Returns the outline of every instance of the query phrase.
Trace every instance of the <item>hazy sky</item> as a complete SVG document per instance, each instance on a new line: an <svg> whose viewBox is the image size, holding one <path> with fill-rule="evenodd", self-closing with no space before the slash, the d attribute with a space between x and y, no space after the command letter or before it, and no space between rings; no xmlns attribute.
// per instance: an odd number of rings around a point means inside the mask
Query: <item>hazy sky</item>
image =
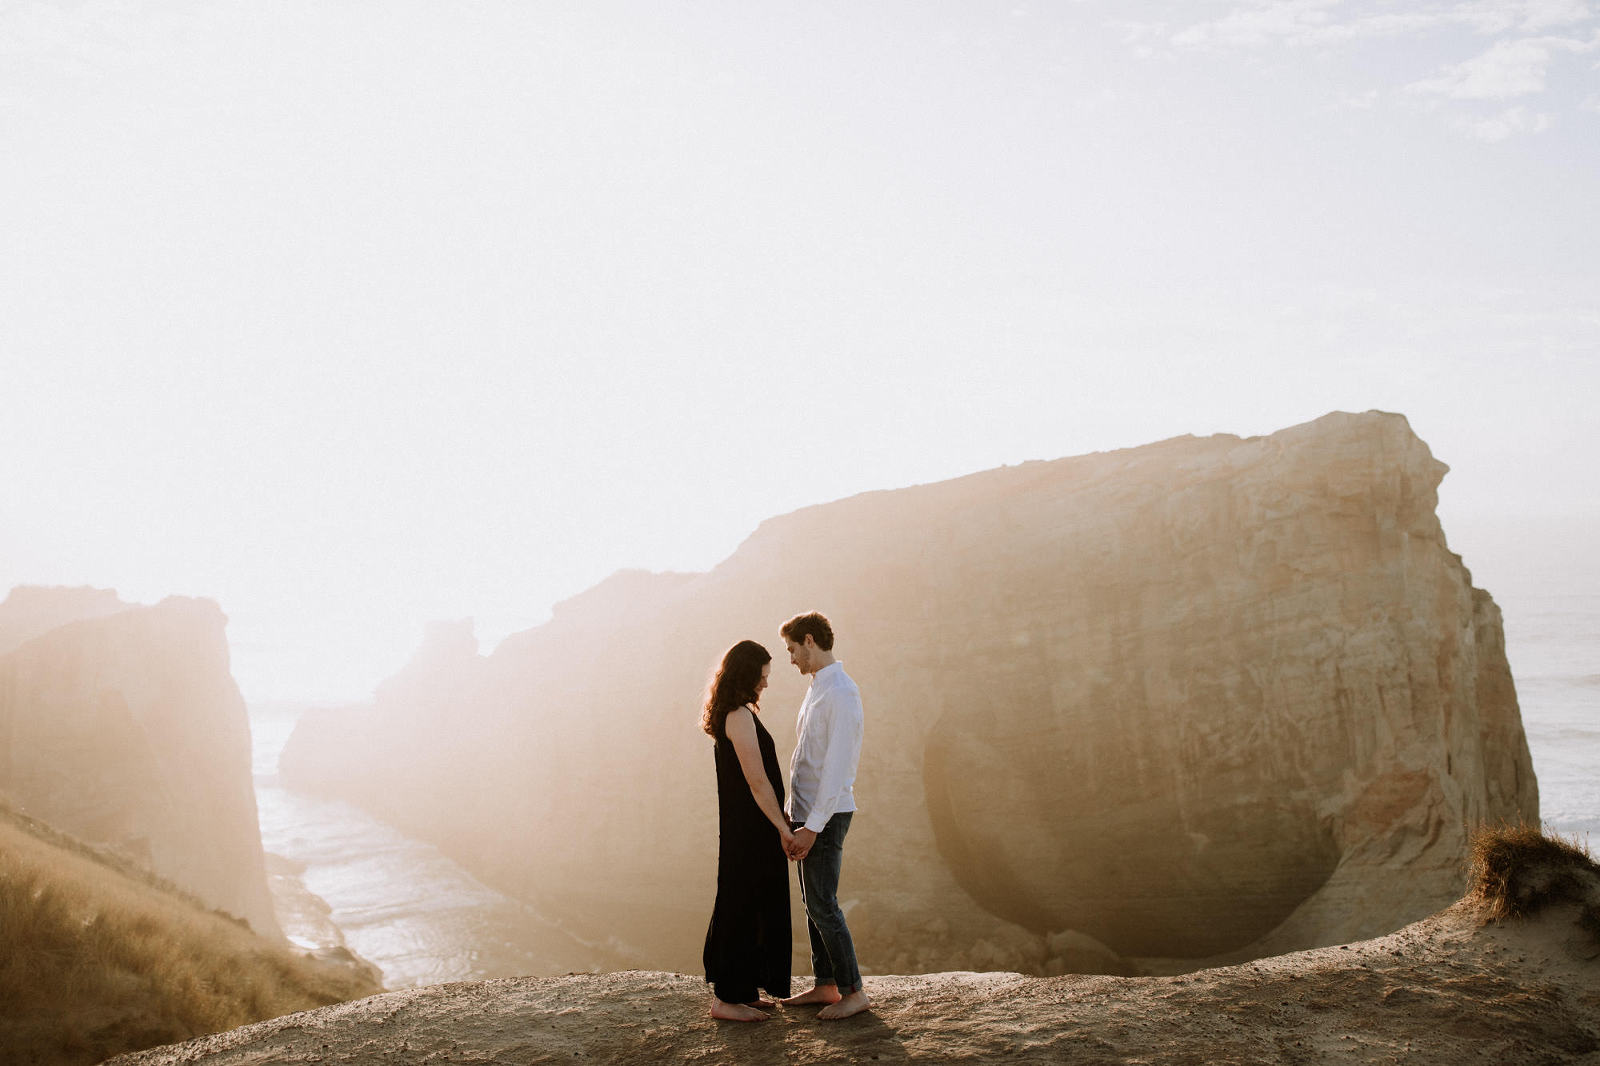
<svg viewBox="0 0 1600 1066"><path fill-rule="evenodd" d="M620 567L707 569L766 517L844 495L1191 433L1264 433L1335 410L1398 409L1453 469L1442 489L1445 528L1483 583L1551 521L1586 549L1600 519L1600 3L1581 0L955 3L237 2L0 2L0 582L114 586L130 599L206 594L230 613L236 675L251 698L359 696L406 658L426 619L474 616L488 644Z"/></svg>

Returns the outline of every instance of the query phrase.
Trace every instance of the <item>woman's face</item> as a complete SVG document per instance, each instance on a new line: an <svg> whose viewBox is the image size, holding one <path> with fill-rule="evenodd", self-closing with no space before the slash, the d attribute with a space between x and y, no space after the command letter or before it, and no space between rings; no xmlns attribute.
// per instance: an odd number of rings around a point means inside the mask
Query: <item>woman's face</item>
<svg viewBox="0 0 1600 1066"><path fill-rule="evenodd" d="M760 675L755 686L755 693L757 701L759 701L761 694L768 686L768 681L771 669L770 661L762 666Z"/></svg>

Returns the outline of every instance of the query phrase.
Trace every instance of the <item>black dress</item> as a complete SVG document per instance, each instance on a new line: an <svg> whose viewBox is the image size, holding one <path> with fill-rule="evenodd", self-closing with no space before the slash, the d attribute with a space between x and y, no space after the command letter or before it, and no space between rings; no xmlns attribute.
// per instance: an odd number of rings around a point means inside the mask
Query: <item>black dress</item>
<svg viewBox="0 0 1600 1066"><path fill-rule="evenodd" d="M719 847L716 902L706 937L703 959L707 982L713 984L716 997L731 1004L756 1001L759 988L778 998L790 995L791 941L788 863L777 828L762 813L745 778L735 747L725 734L717 736L714 747L719 807ZM773 740L756 715L755 726L763 765L780 807L785 794Z"/></svg>

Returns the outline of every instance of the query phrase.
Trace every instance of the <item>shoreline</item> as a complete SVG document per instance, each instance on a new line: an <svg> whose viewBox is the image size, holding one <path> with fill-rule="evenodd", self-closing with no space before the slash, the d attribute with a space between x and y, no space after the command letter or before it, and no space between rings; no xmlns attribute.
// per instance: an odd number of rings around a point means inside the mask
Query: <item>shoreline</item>
<svg viewBox="0 0 1600 1066"><path fill-rule="evenodd" d="M332 949L349 951L343 932L333 921L331 904L305 886L302 876L307 867L305 863L268 851L265 856L269 892L273 901L276 918L287 939L300 949L316 952Z"/></svg>

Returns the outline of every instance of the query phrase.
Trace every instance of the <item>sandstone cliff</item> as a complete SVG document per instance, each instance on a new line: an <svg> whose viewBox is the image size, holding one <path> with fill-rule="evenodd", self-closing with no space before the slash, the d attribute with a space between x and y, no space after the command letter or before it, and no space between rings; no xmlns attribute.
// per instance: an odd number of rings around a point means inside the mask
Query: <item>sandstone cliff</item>
<svg viewBox="0 0 1600 1066"><path fill-rule="evenodd" d="M156 606L95 613L37 634L0 657L0 796L26 814L85 841L108 845L212 906L247 920L259 934L280 936L268 893L250 767L250 733L242 698L230 674L224 615L212 601L170 598ZM29 593L28 601L48 599L48 591ZM82 595L66 589L66 597L81 606Z"/></svg>
<svg viewBox="0 0 1600 1066"><path fill-rule="evenodd" d="M1460 896L1468 826L1537 816L1536 789L1494 605L1448 547L1434 510L1445 468L1398 414L1336 414L1262 438L1182 438L1122 451L1035 463L817 506L766 522L728 559L706 575L620 573L482 658L461 642L429 653L366 708L305 719L283 755L286 781L346 797L440 844L499 886L535 899L643 965L694 970L714 890L715 800L709 743L697 730L697 704L709 667L729 643L752 636L779 653L763 715L786 756L803 683L785 663L776 627L795 610L818 608L835 620L839 654L865 694L867 732L842 892L866 967L878 973L968 968L1051 972L1131 969L1130 958L1169 968L1347 940L1397 929Z"/></svg>

